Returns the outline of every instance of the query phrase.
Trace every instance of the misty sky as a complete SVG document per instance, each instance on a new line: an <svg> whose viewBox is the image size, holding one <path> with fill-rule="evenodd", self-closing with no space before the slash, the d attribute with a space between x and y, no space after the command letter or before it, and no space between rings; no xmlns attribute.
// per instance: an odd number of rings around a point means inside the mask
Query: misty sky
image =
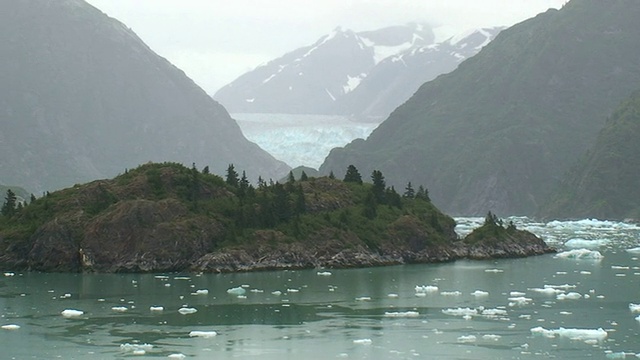
<svg viewBox="0 0 640 360"><path fill-rule="evenodd" d="M156 52L183 70L212 96L218 88L233 80L243 73L299 47L309 45L338 26L358 31L369 30L412 22L424 22L440 27L439 36L444 37L473 28L487 26L508 26L529 18L552 7L559 9L567 0L322 0L280 0L276 1L256 0L181 0L87 0L91 4L130 27Z"/></svg>

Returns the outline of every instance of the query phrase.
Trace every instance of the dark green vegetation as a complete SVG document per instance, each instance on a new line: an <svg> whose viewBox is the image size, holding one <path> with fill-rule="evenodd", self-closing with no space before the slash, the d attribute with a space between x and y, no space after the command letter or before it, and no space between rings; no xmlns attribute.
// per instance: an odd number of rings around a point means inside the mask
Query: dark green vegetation
<svg viewBox="0 0 640 360"><path fill-rule="evenodd" d="M51 193L3 217L0 222L1 252L0 263L10 263L35 269L76 271L81 269L102 271L139 270L150 268L169 270L185 269L201 256L221 248L243 246L254 247L258 241L275 246L280 242L289 243L310 239L325 241L324 237L342 241L344 247L363 243L375 250L390 241L409 241L405 236L419 233L423 237L414 239L421 247L455 241L454 221L423 199L404 198L387 188L380 198L366 202L373 189L370 184L351 184L328 178L309 178L305 181L269 184L262 182L255 188L230 165L225 179L174 163L143 165L111 180L102 180ZM145 259L155 264L142 264Z"/></svg>
<svg viewBox="0 0 640 360"><path fill-rule="evenodd" d="M5 184L18 184L37 194L97 179L113 177L124 168L131 168L149 161L174 161L189 165L193 161L211 167L211 172L221 174L229 163L275 179L287 174L288 167L245 139L237 125L222 106L213 100L180 70L152 51L130 29L81 0L51 1L47 0L0 1L0 46L2 53L0 64L0 152L2 156L0 179Z"/></svg>
<svg viewBox="0 0 640 360"><path fill-rule="evenodd" d="M446 212L458 215L480 215L491 209L498 213L533 215L541 204L546 201L564 174L595 141L607 115L640 84L640 2L633 0L606 1L596 0L573 0L559 10L552 10L503 31L477 55L462 63L457 70L423 85L410 100L394 111L366 141L358 140L341 149L334 149L320 169L322 175L333 171L340 179L347 164L355 164L364 174L379 168L387 177L388 183L400 187L410 180L427 185L435 204Z"/></svg>
<svg viewBox="0 0 640 360"><path fill-rule="evenodd" d="M0 218L0 266L48 271L227 271L325 266L334 267L366 266L453 260L470 255L470 248L456 238L454 219L440 212L430 201L423 188L414 194L406 190L404 197L387 185L381 172L372 173L373 184L341 181L327 177L290 180L283 184L260 182L256 188L247 182L246 174L239 175L232 164L228 167L226 179L175 163L153 164L149 163L110 180L101 180L51 193L33 201L23 207L13 209ZM526 256L547 252L549 248L539 239L533 242L522 243L500 256ZM492 249L480 244L482 258L493 257ZM520 251L527 246L532 247L530 252Z"/></svg>
<svg viewBox="0 0 640 360"><path fill-rule="evenodd" d="M635 92L632 96L623 102L619 106L608 119L604 128L599 134L595 146L586 153L581 160L567 175L555 198L540 211L540 215L546 217L601 218L620 219L631 218L640 219L640 141L640 92Z"/></svg>

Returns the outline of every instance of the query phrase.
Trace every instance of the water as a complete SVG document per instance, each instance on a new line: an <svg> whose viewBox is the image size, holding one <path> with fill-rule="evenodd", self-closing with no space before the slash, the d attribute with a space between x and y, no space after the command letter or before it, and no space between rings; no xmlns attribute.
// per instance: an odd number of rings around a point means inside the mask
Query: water
<svg viewBox="0 0 640 360"><path fill-rule="evenodd" d="M517 226L530 229L564 250L564 244L581 245L581 254L602 254L602 259L575 259L548 255L524 259L488 261L459 261L454 263L343 270L317 270L230 274L60 274L10 273L0 274L0 326L16 325L20 328L0 329L0 345L3 359L66 359L155 358L234 359L317 359L340 358L365 359L525 359L548 358L569 359L630 357L640 351L640 312L633 313L628 304L640 304L640 254L626 251L640 246L640 229L637 225L595 221L538 223L516 217ZM482 222L480 218L458 219L460 232L465 233ZM83 315L67 318L61 314L65 309L80 310ZM226 291L233 288L245 289L244 295L231 294ZM195 313L183 315L177 311L181 308L197 309ZM553 294L545 285L561 286ZM562 328L580 330L571 334ZM152 311L151 307L163 307L162 311Z"/></svg>
<svg viewBox="0 0 640 360"><path fill-rule="evenodd" d="M332 148L344 146L353 140L359 138L366 138L377 127L378 123L368 123L354 121L345 116L284 114L249 114L237 113L231 115L237 121L245 137L257 144L276 158L283 161L293 168L302 165L318 169Z"/></svg>

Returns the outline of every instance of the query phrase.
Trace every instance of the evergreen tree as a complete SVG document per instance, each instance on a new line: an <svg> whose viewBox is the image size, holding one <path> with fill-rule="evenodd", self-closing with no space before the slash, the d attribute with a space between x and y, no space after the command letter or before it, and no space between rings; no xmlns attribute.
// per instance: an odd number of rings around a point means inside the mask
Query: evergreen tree
<svg viewBox="0 0 640 360"><path fill-rule="evenodd" d="M239 182L238 195L239 197L244 198L246 195L250 184L247 178L246 173L247 172L243 171L242 176Z"/></svg>
<svg viewBox="0 0 640 360"><path fill-rule="evenodd" d="M328 177L331 179L335 179L335 175L334 175L333 171L330 171L330 173Z"/></svg>
<svg viewBox="0 0 640 360"><path fill-rule="evenodd" d="M36 198L34 194L32 193L30 196L30 204L34 203L36 200Z"/></svg>
<svg viewBox="0 0 640 360"><path fill-rule="evenodd" d="M295 178L292 171L290 171L288 177L287 184L293 184L295 182Z"/></svg>
<svg viewBox="0 0 640 360"><path fill-rule="evenodd" d="M368 192L363 205L364 206L363 211L363 215L369 219L374 219L377 215L377 204L376 199L373 193L372 192Z"/></svg>
<svg viewBox="0 0 640 360"><path fill-rule="evenodd" d="M306 171L302 171L300 178L300 181L307 181L308 179L308 177L306 173L304 172Z"/></svg>
<svg viewBox="0 0 640 360"><path fill-rule="evenodd" d="M273 188L274 194L274 198L273 207L275 217L277 222L284 222L289 220L291 216L291 207L289 203L289 195L283 185L279 183L276 183Z"/></svg>
<svg viewBox="0 0 640 360"><path fill-rule="evenodd" d="M373 184L372 191L376 199L379 204L385 204L384 194L385 194L386 185L384 177L380 170L374 170L371 176Z"/></svg>
<svg viewBox="0 0 640 360"><path fill-rule="evenodd" d="M418 199L430 202L430 199L428 194L428 190L426 189L421 185L420 185L417 192L416 193L415 198Z"/></svg>
<svg viewBox="0 0 640 360"><path fill-rule="evenodd" d="M354 165L349 165L348 167L343 181L346 182L351 182L355 183L362 184L362 179L360 174L357 169Z"/></svg>
<svg viewBox="0 0 640 360"><path fill-rule="evenodd" d="M16 195L11 189L7 189L6 194L5 201L2 207L1 212L3 216L8 217L12 216L16 211L16 204L17 200Z"/></svg>
<svg viewBox="0 0 640 360"><path fill-rule="evenodd" d="M393 186L391 187L386 189L385 194L385 199L386 203L390 206L393 206L398 208L402 208L402 197L397 192Z"/></svg>
<svg viewBox="0 0 640 360"><path fill-rule="evenodd" d="M302 186L303 185L299 185L296 189L296 194L295 192L296 197L295 208L294 208L296 215L304 214L306 211L306 200Z"/></svg>
<svg viewBox="0 0 640 360"><path fill-rule="evenodd" d="M227 169L226 182L229 185L235 188L237 188L239 183L238 177L238 173L236 172L233 164L230 164Z"/></svg>
<svg viewBox="0 0 640 360"><path fill-rule="evenodd" d="M411 182L409 181L405 189L405 191L403 195L403 197L412 199L415 198L415 191L412 186Z"/></svg>
<svg viewBox="0 0 640 360"><path fill-rule="evenodd" d="M210 171L209 166L205 166L202 171L203 174L208 175L210 174Z"/></svg>

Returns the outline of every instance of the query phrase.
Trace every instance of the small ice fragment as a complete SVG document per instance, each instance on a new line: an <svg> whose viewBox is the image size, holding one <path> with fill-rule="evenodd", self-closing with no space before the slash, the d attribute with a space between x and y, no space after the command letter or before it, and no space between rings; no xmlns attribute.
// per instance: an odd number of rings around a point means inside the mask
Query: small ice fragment
<svg viewBox="0 0 640 360"><path fill-rule="evenodd" d="M160 306L150 306L150 311L155 312L160 312L164 310L164 307Z"/></svg>
<svg viewBox="0 0 640 360"><path fill-rule="evenodd" d="M440 291L438 290L440 289L436 286L415 286L415 292L418 293L432 293Z"/></svg>
<svg viewBox="0 0 640 360"><path fill-rule="evenodd" d="M297 289L287 289L287 292L292 293L297 293L301 290Z"/></svg>
<svg viewBox="0 0 640 360"><path fill-rule="evenodd" d="M217 336L217 332L215 331L191 331L189 334L190 337L211 338Z"/></svg>
<svg viewBox="0 0 640 360"><path fill-rule="evenodd" d="M509 293L509 296L514 297L522 297L526 295L527 294L523 292L513 291Z"/></svg>
<svg viewBox="0 0 640 360"><path fill-rule="evenodd" d="M486 309L482 310L482 316L494 317L501 316L505 316L507 315L507 311L502 309Z"/></svg>
<svg viewBox="0 0 640 360"><path fill-rule="evenodd" d="M331 276L332 274L333 273L326 271L322 271L324 272L317 272L317 275L320 276Z"/></svg>
<svg viewBox="0 0 640 360"><path fill-rule="evenodd" d="M601 260L604 256L598 251L594 251L587 249L581 248L583 249L576 249L562 252L555 255L555 258L567 259Z"/></svg>
<svg viewBox="0 0 640 360"><path fill-rule="evenodd" d="M278 296L282 295L282 292L278 290L274 291L270 294L272 294Z"/></svg>
<svg viewBox="0 0 640 360"><path fill-rule="evenodd" d="M630 311L634 313L636 312L640 312L640 304L638 304L630 303L629 306Z"/></svg>
<svg viewBox="0 0 640 360"><path fill-rule="evenodd" d="M393 293L391 293L387 295L389 298L398 298L399 296L400 295Z"/></svg>
<svg viewBox="0 0 640 360"><path fill-rule="evenodd" d="M1 326L2 329L7 330L16 330L20 329L20 326L15 324L9 324Z"/></svg>
<svg viewBox="0 0 640 360"><path fill-rule="evenodd" d="M355 339L357 340L353 340L354 345L355 344L362 345L370 345L372 344L372 340L370 339Z"/></svg>
<svg viewBox="0 0 640 360"><path fill-rule="evenodd" d="M469 343L476 342L477 338L473 335L471 335L463 336L465 335L458 337L457 341L460 343Z"/></svg>
<svg viewBox="0 0 640 360"><path fill-rule="evenodd" d="M528 290L540 293L546 295L556 295L564 292L564 290L558 289L551 287L546 287L544 288L532 288L528 289Z"/></svg>
<svg viewBox="0 0 640 360"><path fill-rule="evenodd" d="M210 292L206 289L200 289L195 292L196 295L206 295Z"/></svg>
<svg viewBox="0 0 640 360"><path fill-rule="evenodd" d="M371 301L371 297L365 296L361 296L363 297L359 297L354 300L358 301Z"/></svg>
<svg viewBox="0 0 640 360"><path fill-rule="evenodd" d="M183 315L193 314L193 313L197 312L197 309L193 308L191 308L183 307L178 310L179 313Z"/></svg>
<svg viewBox="0 0 640 360"><path fill-rule="evenodd" d="M485 269L484 272L489 273L502 273L505 271L501 269Z"/></svg>
<svg viewBox="0 0 640 360"><path fill-rule="evenodd" d="M589 275L593 274L589 271L584 271L585 270L578 272L582 275Z"/></svg>
<svg viewBox="0 0 640 360"><path fill-rule="evenodd" d="M527 298L522 296L523 297L511 297L507 299L510 301L508 305L511 307L518 306L523 306L529 304L532 300L531 298Z"/></svg>
<svg viewBox="0 0 640 360"><path fill-rule="evenodd" d="M78 317L84 314L84 312L79 310L71 309L65 309L65 310L61 312L62 316L68 318Z"/></svg>
<svg viewBox="0 0 640 360"><path fill-rule="evenodd" d="M154 345L148 344L136 344L124 343L126 344L121 344L120 347L121 351L133 353L135 355L142 355L146 354L146 351L152 350L153 346Z"/></svg>
<svg viewBox="0 0 640 360"><path fill-rule="evenodd" d="M168 355L169 360L170 359L185 359L186 357L187 356L181 353L175 353Z"/></svg>
<svg viewBox="0 0 640 360"><path fill-rule="evenodd" d="M557 300L576 300L582 298L582 295L576 292L570 292L566 294L559 294L556 296Z"/></svg>
<svg viewBox="0 0 640 360"><path fill-rule="evenodd" d="M443 313L447 315L458 316L473 316L478 315L478 310L469 308L468 307L466 308L455 308L443 309L442 312Z"/></svg>
<svg viewBox="0 0 640 360"><path fill-rule="evenodd" d="M501 337L500 335L490 334L485 334L487 335L483 335L483 339L486 340L488 340L497 341L501 339Z"/></svg>
<svg viewBox="0 0 640 360"><path fill-rule="evenodd" d="M635 318L637 321L640 321L640 315Z"/></svg>
<svg viewBox="0 0 640 360"><path fill-rule="evenodd" d="M627 249L626 251L633 254L640 254L640 247L636 247L636 248Z"/></svg>
<svg viewBox="0 0 640 360"><path fill-rule="evenodd" d="M157 275L155 276L154 277L154 278L164 280L169 279L169 276L161 275Z"/></svg>
<svg viewBox="0 0 640 360"><path fill-rule="evenodd" d="M243 295L247 292L246 291L243 287L234 287L236 288L231 288L227 290L227 293L234 295Z"/></svg>
<svg viewBox="0 0 640 360"><path fill-rule="evenodd" d="M419 317L419 313L416 311L408 311L404 312L385 312L385 317L403 318L408 317Z"/></svg>
<svg viewBox="0 0 640 360"><path fill-rule="evenodd" d="M444 296L460 296L463 294L459 291L450 291L448 292L441 292L440 294Z"/></svg>
<svg viewBox="0 0 640 360"><path fill-rule="evenodd" d="M628 270L631 268L628 266L621 266L617 265L613 265L612 264L611 269L620 270Z"/></svg>
<svg viewBox="0 0 640 360"><path fill-rule="evenodd" d="M473 296L478 297L484 297L489 295L489 293L485 291L479 290L477 290L470 294Z"/></svg>
<svg viewBox="0 0 640 360"><path fill-rule="evenodd" d="M265 290L257 289L251 289L250 292L255 293L263 293L264 291Z"/></svg>
<svg viewBox="0 0 640 360"><path fill-rule="evenodd" d="M544 285L544 288L564 289L565 290L572 289L576 288L576 285L564 284L562 285Z"/></svg>
<svg viewBox="0 0 640 360"><path fill-rule="evenodd" d="M124 312L128 311L128 309L127 307L119 306L115 306L111 308L113 311L118 312Z"/></svg>
<svg viewBox="0 0 640 360"><path fill-rule="evenodd" d="M565 315L572 315L572 312L564 311L562 311L558 314Z"/></svg>
<svg viewBox="0 0 640 360"><path fill-rule="evenodd" d="M536 335L543 336L549 338L561 337L566 338L573 340L583 341L590 340L596 340L601 341L607 338L608 334L606 331L601 328L597 329L567 329L563 328L555 329L546 329L541 327L531 328L531 334Z"/></svg>
<svg viewBox="0 0 640 360"><path fill-rule="evenodd" d="M15 273L11 272L5 272L4 275L6 277L11 277L15 276Z"/></svg>

